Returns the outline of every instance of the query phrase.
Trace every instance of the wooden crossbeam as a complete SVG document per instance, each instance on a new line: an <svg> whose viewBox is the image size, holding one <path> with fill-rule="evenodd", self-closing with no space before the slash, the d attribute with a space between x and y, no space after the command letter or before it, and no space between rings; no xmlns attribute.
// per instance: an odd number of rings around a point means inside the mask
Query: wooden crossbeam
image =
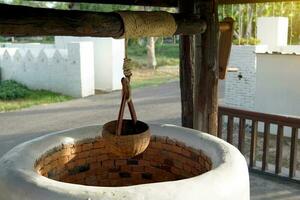
<svg viewBox="0 0 300 200"><path fill-rule="evenodd" d="M60 10L19 6L0 4L0 35L5 36L46 36L55 35L78 36L112 37L120 37L124 31L124 26L122 20L119 15L115 13L91 12L71 10ZM177 27L176 35L186 35L199 33L203 33L206 28L206 22L195 15L191 15L173 14Z"/></svg>
<svg viewBox="0 0 300 200"><path fill-rule="evenodd" d="M128 5L147 6L167 7L177 7L177 0L55 0L53 1L60 2L66 2L85 3L89 3L106 4L111 4ZM36 0L39 1L50 1L48 0Z"/></svg>
<svg viewBox="0 0 300 200"><path fill-rule="evenodd" d="M87 3L107 4L131 5L143 6L164 7L177 7L178 5L178 0L54 0L57 2L68 2ZM238 4L257 3L276 2L281 2L300 1L298 0L219 0L217 4ZM50 1L48 0L35 0L38 1Z"/></svg>

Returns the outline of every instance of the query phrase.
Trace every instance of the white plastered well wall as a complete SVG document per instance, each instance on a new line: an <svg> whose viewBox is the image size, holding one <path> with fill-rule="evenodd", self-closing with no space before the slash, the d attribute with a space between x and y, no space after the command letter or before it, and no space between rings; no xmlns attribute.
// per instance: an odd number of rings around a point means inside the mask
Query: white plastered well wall
<svg viewBox="0 0 300 200"><path fill-rule="evenodd" d="M218 200L250 200L250 194L248 169L246 161L242 154L233 146L218 138L202 132L172 125L150 125L151 135L168 137L180 141L193 148L200 149L210 158L213 164L213 169L203 174L190 178L174 181L170 181L119 187L98 187L72 184L55 181L39 175L34 169L35 161L44 153L62 144L73 144L84 139L97 137L101 136L102 127L98 125L93 126L83 127L50 134L19 145L0 158L0 199L21 200L72 200L95 199L116 200L122 199L131 200L197 200L201 199Z"/></svg>

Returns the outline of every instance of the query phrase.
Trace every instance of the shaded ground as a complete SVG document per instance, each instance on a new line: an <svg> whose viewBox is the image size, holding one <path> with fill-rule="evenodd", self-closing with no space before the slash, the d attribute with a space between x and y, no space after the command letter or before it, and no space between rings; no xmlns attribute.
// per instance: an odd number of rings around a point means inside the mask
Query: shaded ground
<svg viewBox="0 0 300 200"><path fill-rule="evenodd" d="M67 102L45 106L37 106L19 111L0 114L0 156L15 146L20 143L47 133L60 130L83 126L91 124L102 124L117 117L118 107L120 100L120 92L100 95L87 98L74 100ZM133 96L138 116L140 119L149 123L168 123L180 125L180 103L179 86L178 82L173 82L157 87L154 86L145 88L141 88L134 90ZM272 199L277 199L299 200L300 192L300 185L290 183L280 182L276 179L251 174L251 199L255 200Z"/></svg>

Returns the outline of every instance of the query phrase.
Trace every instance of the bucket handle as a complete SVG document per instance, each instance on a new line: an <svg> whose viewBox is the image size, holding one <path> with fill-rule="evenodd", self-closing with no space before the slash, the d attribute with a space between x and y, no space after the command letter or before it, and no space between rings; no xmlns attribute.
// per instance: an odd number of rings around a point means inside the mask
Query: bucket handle
<svg viewBox="0 0 300 200"><path fill-rule="evenodd" d="M129 83L129 79L124 77L121 79L122 87L122 98L119 112L117 122L116 131L116 135L119 136L120 136L122 131L123 119L126 102L128 102L127 103L130 113L134 127L136 127L135 126L137 122L137 118L133 103L131 98L131 94Z"/></svg>

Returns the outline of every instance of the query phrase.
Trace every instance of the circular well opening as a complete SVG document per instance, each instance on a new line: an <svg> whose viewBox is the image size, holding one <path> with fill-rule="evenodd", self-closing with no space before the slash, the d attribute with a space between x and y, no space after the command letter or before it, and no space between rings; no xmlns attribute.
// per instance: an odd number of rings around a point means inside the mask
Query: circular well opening
<svg viewBox="0 0 300 200"><path fill-rule="evenodd" d="M202 151L187 146L183 143L167 137L152 136L148 148L141 154L135 157L129 159L114 155L110 151L106 146L103 138L85 139L75 144L61 145L43 154L35 163L35 170L41 175L57 181L92 186L105 186L110 187L125 186L159 182L168 181L173 181L197 176L211 170L212 166L211 160Z"/></svg>

